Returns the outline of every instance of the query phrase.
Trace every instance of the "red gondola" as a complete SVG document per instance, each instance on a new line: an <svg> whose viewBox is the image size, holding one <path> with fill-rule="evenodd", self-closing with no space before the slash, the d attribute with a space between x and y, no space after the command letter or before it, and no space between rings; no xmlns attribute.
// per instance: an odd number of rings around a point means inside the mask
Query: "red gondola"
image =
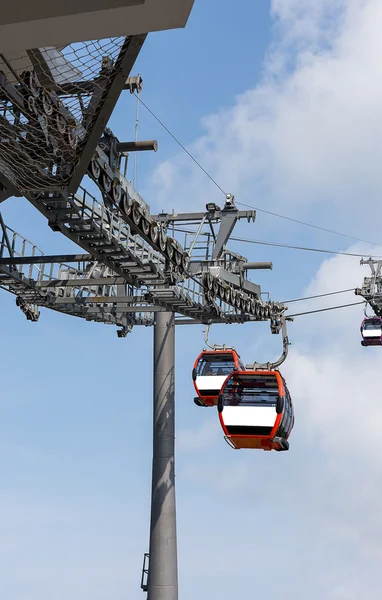
<svg viewBox="0 0 382 600"><path fill-rule="evenodd" d="M362 337L361 346L382 346L382 318L375 316L373 317L366 317L363 321L360 328Z"/></svg>
<svg viewBox="0 0 382 600"><path fill-rule="evenodd" d="M231 373L224 383L218 399L219 418L224 432L226 441L236 449L245 448L284 451L289 449L288 439L294 424L294 417L293 404L285 381L278 370L256 370Z"/></svg>
<svg viewBox="0 0 382 600"><path fill-rule="evenodd" d="M234 349L221 349L208 351L204 349L196 360L193 369L192 376L197 396L194 400L197 405L202 406L213 406L217 404L218 395L225 380L230 373L235 370L243 370L244 366L241 361L240 357Z"/></svg>

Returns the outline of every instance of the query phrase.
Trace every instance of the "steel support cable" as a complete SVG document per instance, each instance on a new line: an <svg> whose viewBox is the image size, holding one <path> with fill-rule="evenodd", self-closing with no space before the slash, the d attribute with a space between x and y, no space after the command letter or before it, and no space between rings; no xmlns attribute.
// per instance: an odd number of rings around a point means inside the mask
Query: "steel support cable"
<svg viewBox="0 0 382 600"><path fill-rule="evenodd" d="M283 301L280 303L285 304L289 304L295 302L303 301L334 295L351 292L354 292L354 288L348 288L350 289L341 290L322 294L314 295L307 297L305 297L294 299Z"/></svg>
<svg viewBox="0 0 382 600"><path fill-rule="evenodd" d="M290 245L273 242L269 242L256 240L252 240L244 238L231 237L230 240L235 241L246 243L251 243L259 245L263 245L297 250L324 253L356 257L364 258L365 254L352 253L348 252L339 251L307 247ZM378 256L373 256L373 258L382 258ZM366 242L371 243L372 242Z"/></svg>
<svg viewBox="0 0 382 600"><path fill-rule="evenodd" d="M267 214L302 225L336 235L364 243L382 247L382 244L372 242L353 236L352 236L316 225L312 224L277 213L249 205L242 202L236 202L236 204ZM145 103L140 99L136 93L134 94L140 102L153 117L165 130L192 160L205 174L224 195L227 196L227 194L221 186L217 182L174 135Z"/></svg>
<svg viewBox="0 0 382 600"><path fill-rule="evenodd" d="M302 225L329 233L350 239L360 242L382 247L382 245L375 242L371 242L360 238L329 229L316 225L312 224L280 214L240 202L237 202L237 204L250 208L263 213L296 223Z"/></svg>
<svg viewBox="0 0 382 600"><path fill-rule="evenodd" d="M135 94L137 98L136 110L135 131L135 142L139 141L138 140L139 120L139 92ZM136 188L137 178L137 152L134 152L134 156L133 175L133 185L134 189L138 189Z"/></svg>
<svg viewBox="0 0 382 600"><path fill-rule="evenodd" d="M205 174L224 195L225 197L227 194L223 189L216 181L203 167L195 158L177 138L151 110L138 96L135 92L134 94L138 99L139 101L146 109L157 121L166 131L183 150L192 160Z"/></svg>
<svg viewBox="0 0 382 600"><path fill-rule="evenodd" d="M324 249L298 246L283 244L275 242L271 242L256 240L247 239L247 238L230 237L230 240L235 241L246 243L250 243L259 245L263 245L291 249L314 252L348 256L364 258L365 254L352 253L340 251ZM197 232L177 227L173 229L178 232L183 233L195 234ZM382 259L382 256L373 255L372 258ZM205 232L201 232L199 235L209 236L209 234Z"/></svg>
<svg viewBox="0 0 382 600"><path fill-rule="evenodd" d="M332 307L322 308L324 309L319 309L297 313L290 315L288 315L288 318L294 318L300 316L312 314L322 312L333 310L340 309L357 305L363 304L367 301L361 301L359 302L351 303Z"/></svg>

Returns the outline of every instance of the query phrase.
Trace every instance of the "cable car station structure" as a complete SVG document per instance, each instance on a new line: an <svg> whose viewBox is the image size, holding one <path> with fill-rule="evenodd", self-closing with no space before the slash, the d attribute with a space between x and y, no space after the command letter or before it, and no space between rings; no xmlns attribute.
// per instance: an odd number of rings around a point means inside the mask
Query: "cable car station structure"
<svg viewBox="0 0 382 600"><path fill-rule="evenodd" d="M66 14L62 14L62 4L35 0L26 7L20 0L13 0L2 13L0 20L0 202L15 196L23 196L43 215L51 229L64 235L75 244L73 254L46 255L34 244L6 225L0 214L0 287L16 296L16 303L30 321L38 321L40 306L88 320L117 326L118 337L125 337L135 325L154 326L154 406L152 499L149 553L145 557L141 586L151 600L178 600L174 457L174 354L175 324L245 323L251 321L270 321L271 333L278 334L282 328L284 360L288 345L283 304L263 299L260 286L247 279L249 270L271 268L271 263L254 263L227 248L230 236L238 220L255 221L255 211L238 211L233 195L227 195L224 206L208 203L204 212L151 214L150 207L134 188L128 177L128 161L132 152L158 150L156 141L122 141L106 126L119 96L126 90L138 96L142 88L142 78L130 72L149 31L185 26L194 0L80 0L65 3ZM85 187L90 179L98 189L96 196ZM183 234L176 230L190 225L193 230Z"/></svg>
<svg viewBox="0 0 382 600"><path fill-rule="evenodd" d="M365 277L362 287L355 290L355 295L360 295L366 300L365 309L365 318L362 323L360 329L362 338L361 345L366 347L371 346L382 346L382 260L378 260L370 258L365 260L361 258L360 265L369 265L371 272L371 277ZM368 305L371 307L374 313L371 317L366 311Z"/></svg>

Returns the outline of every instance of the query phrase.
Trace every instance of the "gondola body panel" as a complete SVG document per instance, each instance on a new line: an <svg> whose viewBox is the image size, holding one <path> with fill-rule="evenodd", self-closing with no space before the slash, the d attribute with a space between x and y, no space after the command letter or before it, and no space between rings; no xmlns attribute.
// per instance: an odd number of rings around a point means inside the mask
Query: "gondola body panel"
<svg viewBox="0 0 382 600"><path fill-rule="evenodd" d="M382 319L378 317L366 317L362 323L360 329L362 338L361 345L364 346L382 346Z"/></svg>
<svg viewBox="0 0 382 600"><path fill-rule="evenodd" d="M287 387L284 380L278 371L258 371L250 371L234 372L227 377L218 400L219 419L227 442L233 447L237 449L245 448L282 451L289 448L288 438L294 426L294 415L293 404Z"/></svg>
<svg viewBox="0 0 382 600"><path fill-rule="evenodd" d="M194 385L197 396L198 404L205 406L215 406L221 389L227 377L232 371L245 369L239 356L234 349L225 350L210 350L212 351L203 350L196 360L194 365L193 374Z"/></svg>

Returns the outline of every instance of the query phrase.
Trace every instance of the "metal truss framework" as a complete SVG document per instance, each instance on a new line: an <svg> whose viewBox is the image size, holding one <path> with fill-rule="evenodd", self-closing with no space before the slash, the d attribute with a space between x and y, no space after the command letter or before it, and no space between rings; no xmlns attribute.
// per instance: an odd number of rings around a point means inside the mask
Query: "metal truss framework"
<svg viewBox="0 0 382 600"><path fill-rule="evenodd" d="M51 263L34 261L25 269L27 243L14 232L9 233L22 244L17 256L9 246L4 228L1 250L2 286L17 295L21 304L44 306L88 319L112 323L122 326L152 323L155 310L170 310L185 318L203 322L240 322L270 319L273 332L279 331L279 320L285 308L280 304L262 300L260 287L245 278L248 269L265 267L250 263L243 257L227 250L226 245L238 219L255 220L255 211L237 211L232 196L227 196L223 210L211 202L204 213L150 215L149 207L134 189L127 177L129 151L157 150L157 142L121 142L105 125L123 88L139 92L143 86L141 76L131 77L130 71L145 39L144 35L74 44L64 48L42 48L0 56L0 160L1 200L13 195L23 195L46 217L51 228L62 233L89 255L61 263L58 257L51 257ZM100 200L79 184L86 174L101 191ZM186 233L181 244L177 230L178 225L196 225L196 233ZM16 262L16 258L24 260L24 266Z"/></svg>
<svg viewBox="0 0 382 600"><path fill-rule="evenodd" d="M283 304L262 301L259 286L244 278L243 273L249 268L263 268L263 263L250 264L244 257L225 251L221 259L213 260L209 248L211 239L203 239L197 247L195 235L187 249L191 252L186 271L175 270L166 257L155 251L137 235L132 233L127 223L86 192L70 198L65 218L73 226L62 226L63 233L89 252L85 254L45 256L39 248L2 223L3 232L0 244L0 285L30 305L37 305L87 319L119 325L153 324L153 312L171 310L179 316L205 323L228 323L270 319L272 328L276 328L284 310ZM225 225L224 210L202 215L211 227L218 223L220 231ZM185 224L190 223L190 214L175 216ZM249 216L230 208L236 219ZM192 252L202 252L205 258L198 257L193 260ZM43 211L41 202L40 210L50 216L49 210Z"/></svg>
<svg viewBox="0 0 382 600"><path fill-rule="evenodd" d="M0 287L16 296L16 303L30 321L37 321L42 307L84 319L118 326L118 337L125 337L134 325L154 326L156 354L161 355L161 345L170 349L161 374L155 371L153 495L150 555L151 570L144 563L144 573L149 579L141 584L151 600L165 599L161 591L163 573L172 580L166 600L177 600L176 542L170 569L165 554L157 549L164 539L154 529L175 531L175 506L171 520L164 508L166 498L158 490L165 470L171 498L175 498L173 470L174 450L168 436L173 437L174 421L173 332L175 323L244 323L250 321L269 321L272 334L283 333L283 353L286 357L288 341L285 328L285 305L264 298L260 286L246 278L249 270L272 268L272 263L255 263L227 248L231 233L239 220L255 221L256 211L238 211L233 196L227 195L223 209L211 202L204 212L152 215L149 206L136 191L127 177L129 152L157 150L157 141L122 142L105 125L122 90L141 91L142 78L129 73L145 39L144 35L71 45L65 48L40 48L13 55L0 54L0 202L12 196L24 196L46 219L51 229L63 234L77 246L76 253L46 256L36 245L5 225L0 214ZM96 198L82 183L88 181L100 191ZM162 424L170 433L162 438Z"/></svg>

